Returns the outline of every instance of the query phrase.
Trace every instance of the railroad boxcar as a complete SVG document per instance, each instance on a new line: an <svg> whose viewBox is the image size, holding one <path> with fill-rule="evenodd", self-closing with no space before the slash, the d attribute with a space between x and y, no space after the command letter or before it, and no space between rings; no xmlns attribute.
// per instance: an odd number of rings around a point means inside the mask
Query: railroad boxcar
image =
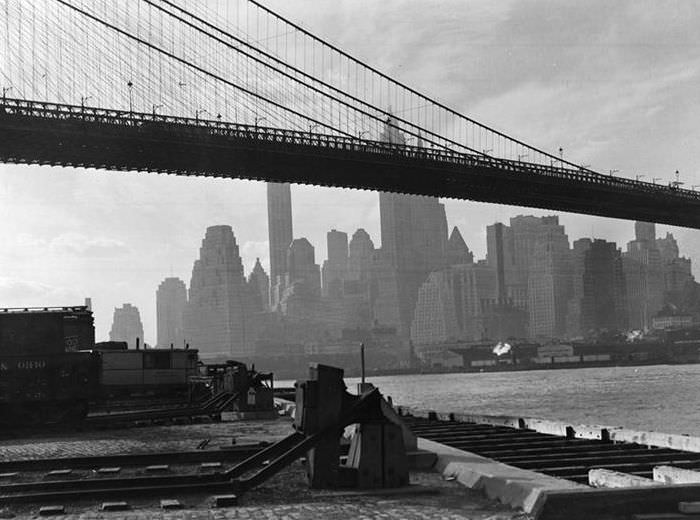
<svg viewBox="0 0 700 520"><path fill-rule="evenodd" d="M99 357L90 350L94 347L94 329L92 313L85 307L0 309L0 425L23 423L48 423L80 418L87 413L89 401L97 395L99 384Z"/></svg>
<svg viewBox="0 0 700 520"><path fill-rule="evenodd" d="M185 394L189 388L189 378L198 374L198 351L194 349L160 349L156 348L138 349L126 349L126 342L121 349L113 341L107 344L97 343L95 347L101 358L101 394L105 397L120 395L162 395Z"/></svg>

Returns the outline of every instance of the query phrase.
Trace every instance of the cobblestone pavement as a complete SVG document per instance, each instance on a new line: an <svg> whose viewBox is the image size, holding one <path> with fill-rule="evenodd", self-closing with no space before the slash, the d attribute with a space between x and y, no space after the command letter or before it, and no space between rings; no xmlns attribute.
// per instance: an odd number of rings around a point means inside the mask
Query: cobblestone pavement
<svg viewBox="0 0 700 520"><path fill-rule="evenodd" d="M282 418L278 420L256 421L219 422L203 424L140 427L83 432L66 432L43 436L35 435L27 439L0 439L0 461L63 457L127 454L194 450L201 441L210 439L206 449L217 449L221 446L230 446L235 438L236 444L256 443L263 440L274 442L292 433L291 419Z"/></svg>
<svg viewBox="0 0 700 520"><path fill-rule="evenodd" d="M480 494L467 489L456 483L443 480L438 474L427 472L412 472L411 477L411 487L396 491L376 491L365 493L355 491L341 492L309 490L305 482L303 467L298 462L264 484L239 498L239 507L215 509L211 508L212 497L208 495L176 497L187 509L166 512L157 508L158 499L124 499L132 506L129 512L104 513L99 511L99 504L86 502L65 505L67 514L56 518L75 520L144 520L152 518L163 520L213 520L234 519L257 520L279 519L294 520L303 519L336 520L355 519L412 520L416 519L525 520L529 517L485 498ZM38 516L39 506L24 506L0 512L0 518L32 518Z"/></svg>

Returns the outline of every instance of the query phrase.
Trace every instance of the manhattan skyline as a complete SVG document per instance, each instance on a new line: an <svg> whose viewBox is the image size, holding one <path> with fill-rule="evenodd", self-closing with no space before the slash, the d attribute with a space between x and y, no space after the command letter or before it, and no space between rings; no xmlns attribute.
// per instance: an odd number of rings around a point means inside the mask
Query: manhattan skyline
<svg viewBox="0 0 700 520"><path fill-rule="evenodd" d="M566 157L602 170L619 169L618 175L656 177L661 184L671 181L676 168L688 187L700 183L696 151L699 138L700 103L695 95L700 71L700 47L696 30L700 9L691 2L621 3L579 6L506 2L494 6L486 2L436 2L340 3L325 7L306 1L287 3L274 0L270 6L390 74L469 115L551 151L563 146ZM1 165L0 170L0 240L5 246L0 254L0 301L7 306L77 304L86 296L93 297L98 338L106 339L114 308L128 301L139 307L146 329L146 342L155 343L155 289L165 276L189 280L198 242L207 226L226 223L234 228L247 274L258 256L269 273L264 184L255 182L180 178L147 174L122 174L71 169ZM333 228L349 233L364 227L379 248L379 210L377 193L293 186L295 237L306 236L316 248L317 259L326 259L324 233ZM520 214L549 215L547 211L445 200L449 226L458 226L472 252L485 257L485 226ZM633 237L632 223L558 213L570 236L604 238L621 246ZM660 237L670 230L680 242L681 254L700 259L700 243L698 231L658 226Z"/></svg>

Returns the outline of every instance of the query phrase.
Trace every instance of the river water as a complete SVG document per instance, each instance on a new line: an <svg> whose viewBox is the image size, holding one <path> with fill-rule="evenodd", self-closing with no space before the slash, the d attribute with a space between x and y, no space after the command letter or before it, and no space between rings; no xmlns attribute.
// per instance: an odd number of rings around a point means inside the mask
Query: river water
<svg viewBox="0 0 700 520"><path fill-rule="evenodd" d="M572 423L595 424L700 436L700 365L653 366L570 369L510 372L385 376L367 379L378 387L384 395L391 396L395 404L435 411L497 415L510 415L567 421ZM351 391L355 391L358 378L348 378L346 383Z"/></svg>

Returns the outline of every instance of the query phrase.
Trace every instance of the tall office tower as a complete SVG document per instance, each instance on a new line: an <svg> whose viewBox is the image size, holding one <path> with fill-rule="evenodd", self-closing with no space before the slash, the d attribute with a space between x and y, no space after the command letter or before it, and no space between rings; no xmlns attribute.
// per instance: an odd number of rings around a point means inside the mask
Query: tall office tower
<svg viewBox="0 0 700 520"><path fill-rule="evenodd" d="M306 292L310 295L319 296L321 287L320 280L320 271L319 267L315 262L315 252L314 248L306 238L293 239L288 249L287 256L288 279L289 281L288 285L294 283L302 283Z"/></svg>
<svg viewBox="0 0 700 520"><path fill-rule="evenodd" d="M654 243L656 239L655 230L655 223L635 221L635 239L638 241L645 241L650 244Z"/></svg>
<svg viewBox="0 0 700 520"><path fill-rule="evenodd" d="M364 229L360 228L353 234L349 244L348 265L348 269L347 280L368 280L372 266L373 257L375 253L375 249L374 244L369 235Z"/></svg>
<svg viewBox="0 0 700 520"><path fill-rule="evenodd" d="M187 289L185 283L177 277L168 277L163 280L156 291L157 321L157 346L161 348L173 346L179 348L183 348L185 344L184 327L184 314L187 302Z"/></svg>
<svg viewBox="0 0 700 520"><path fill-rule="evenodd" d="M453 282L453 273L449 268L439 271L435 271L429 274L427 279L419 289L411 329L411 339L414 345L420 350L420 346L433 344L461 339L461 332L459 328L455 308L456 291Z"/></svg>
<svg viewBox="0 0 700 520"><path fill-rule="evenodd" d="M665 238L660 238L656 239L656 245L659 250L664 278L665 298L665 303L671 303L678 306L681 299L681 294L686 285L694 281L691 260L680 256L678 244L672 233L667 233Z"/></svg>
<svg viewBox="0 0 700 520"><path fill-rule="evenodd" d="M571 252L572 294L567 306L567 335L570 337L576 337L582 335L581 322L582 310L581 305L584 293L584 287L583 282L584 278L586 253L591 247L593 241L589 238L582 238L573 242Z"/></svg>
<svg viewBox="0 0 700 520"><path fill-rule="evenodd" d="M563 227L558 224L558 217L546 217L547 223L540 226L536 233L532 257L529 262L528 295L529 330L531 337L557 338L565 336L567 331L566 313L569 301L572 296L572 280L571 257L568 238Z"/></svg>
<svg viewBox="0 0 700 520"><path fill-rule="evenodd" d="M487 264L496 272L497 290L497 303L502 305L508 303L512 303L514 299L510 291L514 283L515 277L515 266L513 244L513 236L511 228L501 223L497 223L487 226Z"/></svg>
<svg viewBox="0 0 700 520"><path fill-rule="evenodd" d="M283 277L287 272L287 251L293 239L291 193L290 183L267 183L268 227L270 258L270 284L273 286L278 283L279 277Z"/></svg>
<svg viewBox="0 0 700 520"><path fill-rule="evenodd" d="M447 265L453 265L472 264L474 261L473 253L469 249L457 227L455 225L448 239L446 255L447 255Z"/></svg>
<svg viewBox="0 0 700 520"><path fill-rule="evenodd" d="M634 329L651 329L652 322L651 318L664 306L664 275L662 267L661 253L658 248L655 236L655 227L653 223L635 222L635 240L628 242L626 252L623 256L623 265L627 286L629 326Z"/></svg>
<svg viewBox="0 0 700 520"><path fill-rule="evenodd" d="M576 261L583 261L583 265L574 271L584 273L579 286L582 290L581 297L581 314L580 329L582 334L589 334L605 330L612 331L627 329L627 295L621 253L615 243L602 240L593 240L574 247Z"/></svg>
<svg viewBox="0 0 700 520"><path fill-rule="evenodd" d="M256 310L261 311L267 310L269 307L270 281L268 276L261 264L259 258L256 258L256 262L248 278L248 283L253 305Z"/></svg>
<svg viewBox="0 0 700 520"><path fill-rule="evenodd" d="M190 285L189 298L185 314L185 333L187 342L204 354L239 357L251 355L253 347L250 331L246 329L246 320L252 311L252 307L237 244L231 227L226 225L208 227L200 249L200 257L194 263Z"/></svg>
<svg viewBox="0 0 700 520"><path fill-rule="evenodd" d="M497 288L495 270L483 262L476 264L457 264L443 270L431 273L426 281L420 288L411 329L411 339L418 354L423 346L453 340L465 340L469 341L481 339L484 334L484 319L496 304L497 296Z"/></svg>
<svg viewBox="0 0 700 520"><path fill-rule="evenodd" d="M374 280L373 312L375 321L383 325L396 326L399 335L405 338L409 337L418 290L430 272L444 268L446 264L447 224L444 206L435 198L386 193L380 193L381 253L377 255L373 271L379 278ZM393 126L395 120L390 116L387 120L380 140L398 145L406 142L401 132Z"/></svg>
<svg viewBox="0 0 700 520"><path fill-rule="evenodd" d="M322 275L323 295L337 298L343 295L343 287L344 281L347 277L348 265L348 238L347 233L341 232L334 229L327 233L327 239L328 259L323 263Z"/></svg>
<svg viewBox="0 0 700 520"><path fill-rule="evenodd" d="M109 336L111 341L122 341L127 342L129 348L136 348L137 337L142 348L144 341L144 332L138 308L126 302L121 308L115 308L113 316L113 321Z"/></svg>
<svg viewBox="0 0 700 520"><path fill-rule="evenodd" d="M379 298L388 297L392 294L396 295L397 301L385 305L396 305L398 312L396 322L383 324L396 326L400 335L408 337L418 291L430 272L444 268L446 264L447 234L447 224L444 206L436 198L380 193L381 244L381 260L385 265L383 271L389 268L395 271L393 278L397 285L396 289L378 294Z"/></svg>

